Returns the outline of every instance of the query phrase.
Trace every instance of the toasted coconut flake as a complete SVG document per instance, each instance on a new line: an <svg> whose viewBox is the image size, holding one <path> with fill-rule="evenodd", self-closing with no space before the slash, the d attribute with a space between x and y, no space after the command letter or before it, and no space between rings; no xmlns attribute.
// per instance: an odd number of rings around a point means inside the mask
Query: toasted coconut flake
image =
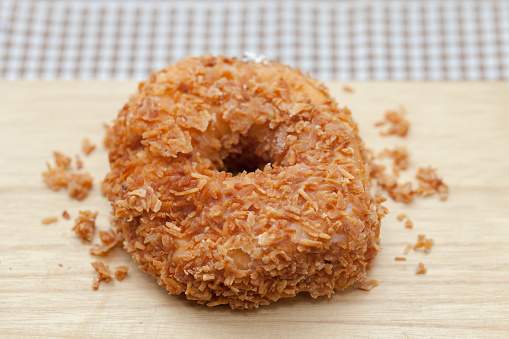
<svg viewBox="0 0 509 339"><path fill-rule="evenodd" d="M79 156L76 156L76 166L78 170L81 170L83 167L83 162Z"/></svg>
<svg viewBox="0 0 509 339"><path fill-rule="evenodd" d="M108 254L113 248L121 244L123 240L119 236L115 228L111 228L107 231L99 231L99 236L102 244L96 244L90 248L90 253L93 255L99 255L104 256Z"/></svg>
<svg viewBox="0 0 509 339"><path fill-rule="evenodd" d="M343 91L347 92L348 93L353 93L354 91L355 90L351 87L346 85L343 86Z"/></svg>
<svg viewBox="0 0 509 339"><path fill-rule="evenodd" d="M441 200L446 200L448 195L449 190L448 186L444 183L442 179L437 176L436 169L430 167L426 168L419 168L418 172L416 177L419 183L419 186L417 190L417 194L425 196L430 196L438 193Z"/></svg>
<svg viewBox="0 0 509 339"><path fill-rule="evenodd" d="M45 217L47 218L43 218L41 221L42 224L48 224L53 223L58 221L58 218L56 217Z"/></svg>
<svg viewBox="0 0 509 339"><path fill-rule="evenodd" d="M405 227L410 229L413 228L413 222L409 219L408 218L405 222Z"/></svg>
<svg viewBox="0 0 509 339"><path fill-rule="evenodd" d="M415 195L415 191L413 190L411 182L406 182L408 183L402 184L404 185L398 184L392 189L388 190L389 195L393 200L397 202L401 202L407 204L413 201Z"/></svg>
<svg viewBox="0 0 509 339"><path fill-rule="evenodd" d="M425 235L420 234L419 236L418 234L418 239L417 243L413 246L413 249L416 250L420 248L423 248L425 253L429 253L434 243L433 239L426 238Z"/></svg>
<svg viewBox="0 0 509 339"><path fill-rule="evenodd" d="M71 163L71 158L61 153L62 152L55 151L54 154L56 166L64 169L68 169L70 167Z"/></svg>
<svg viewBox="0 0 509 339"><path fill-rule="evenodd" d="M426 274L427 270L427 269L421 261L418 265L417 269L416 270L416 274Z"/></svg>
<svg viewBox="0 0 509 339"><path fill-rule="evenodd" d="M405 261L408 259L405 257L395 257L395 261Z"/></svg>
<svg viewBox="0 0 509 339"><path fill-rule="evenodd" d="M124 280L127 275L129 267L127 266L120 266L116 268L115 273L115 278L119 281L120 281Z"/></svg>
<svg viewBox="0 0 509 339"><path fill-rule="evenodd" d="M87 210L85 211L79 211L79 214L75 221L75 225L72 230L76 233L83 243L92 241L94 236L95 228L95 220L99 212L92 212Z"/></svg>
<svg viewBox="0 0 509 339"><path fill-rule="evenodd" d="M403 213L404 214L400 214L397 216L397 220L401 222L402 221L407 218L409 217L407 215Z"/></svg>
<svg viewBox="0 0 509 339"><path fill-rule="evenodd" d="M62 217L67 220L71 219L70 218L70 216L68 212L66 211L68 210L64 210L62 214Z"/></svg>
<svg viewBox="0 0 509 339"><path fill-rule="evenodd" d="M54 191L58 191L62 188L67 187L68 181L68 174L65 168L61 166L52 167L50 164L47 164L47 170L42 173L42 175L47 186Z"/></svg>
<svg viewBox="0 0 509 339"><path fill-rule="evenodd" d="M370 281L365 281L360 284L356 285L355 284L355 288L360 289L365 291L369 291L373 289L374 287L378 286L378 281L376 280L368 280Z"/></svg>
<svg viewBox="0 0 509 339"><path fill-rule="evenodd" d="M400 171L408 170L409 161L408 163L409 154L406 147L396 147L393 149L389 149L387 148L380 152L377 158L391 158L393 161L393 171L394 175L399 176Z"/></svg>
<svg viewBox="0 0 509 339"><path fill-rule="evenodd" d="M386 124L390 124L388 130L379 132L382 136L392 135L396 135L402 137L406 137L410 125L409 121L405 118L406 112L403 106L399 108L401 109L386 112L384 120L379 122L374 125L377 126L382 126Z"/></svg>
<svg viewBox="0 0 509 339"><path fill-rule="evenodd" d="M78 200L82 200L86 198L92 188L93 184L93 179L91 175L87 172L88 173L71 173L69 177L67 188L70 196Z"/></svg>
<svg viewBox="0 0 509 339"><path fill-rule="evenodd" d="M91 264L97 273L96 277L94 279L93 284L92 286L94 290L98 290L100 282L104 281L108 283L111 279L112 275L113 275L111 270L108 265L101 261L96 261L91 263Z"/></svg>
<svg viewBox="0 0 509 339"><path fill-rule="evenodd" d="M70 171L71 158L68 157L59 152L54 152L56 166L54 167L47 163L47 170L42 173L43 178L47 186L53 190L58 191L62 188L67 188L70 196L79 200L84 199L88 194L92 186L93 179L89 173L82 173ZM78 160L78 168L80 168L80 164Z"/></svg>
<svg viewBox="0 0 509 339"><path fill-rule="evenodd" d="M84 138L82 142L82 150L85 155L89 155L92 151L94 151L96 146L90 142L91 141L87 138Z"/></svg>
<svg viewBox="0 0 509 339"><path fill-rule="evenodd" d="M410 244L408 244L404 251L404 254L407 255L409 254L413 246Z"/></svg>

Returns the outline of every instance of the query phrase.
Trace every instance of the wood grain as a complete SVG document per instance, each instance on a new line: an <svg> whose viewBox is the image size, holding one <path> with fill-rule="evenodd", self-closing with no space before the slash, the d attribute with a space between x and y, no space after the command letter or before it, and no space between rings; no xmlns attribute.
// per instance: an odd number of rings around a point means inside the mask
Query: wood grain
<svg viewBox="0 0 509 339"><path fill-rule="evenodd" d="M170 296L150 277L140 271L129 256L119 249L104 260L112 266L128 264L131 269L125 281L102 284L98 292L91 289L94 272L90 264L95 259L70 230L79 209L99 210L98 224L100 229L108 228L109 204L99 193L100 182L108 168L106 151L100 146L103 134L103 122L111 121L136 86L135 82L0 82L0 134L2 139L0 189L0 330L1 336L102 337L144 337L213 338L334 337L466 337L509 337L509 331L509 95L506 83L353 83L354 93L343 92L341 83L329 83L340 104L352 108L367 145L377 150L389 145L406 145L411 153L411 176L419 166L431 165L438 168L451 190L448 201L440 202L436 197L420 199L409 205L388 203L391 213L384 219L381 236L383 249L376 259L368 278L378 280L380 284L369 293L351 288L330 298L313 299L305 294L251 311L233 311L226 307L206 308L182 297ZM45 187L41 177L46 161L51 160L53 149L71 155L80 154L88 170L95 176L95 186L90 197L82 202L73 201L63 192L54 192ZM384 111L401 104L407 108L411 129L407 139L393 137L381 138L372 123L382 118ZM415 242L419 233L433 238L436 244L430 254L411 251L406 262L395 261L393 257L402 256L407 244ZM87 157L81 153L80 145L85 136L100 147ZM396 214L406 212L414 222L414 228L409 230L396 220ZM59 215L58 223L42 226L41 218ZM418 262L423 262L428 269L427 275L415 275ZM65 208L73 217L68 221L60 217Z"/></svg>

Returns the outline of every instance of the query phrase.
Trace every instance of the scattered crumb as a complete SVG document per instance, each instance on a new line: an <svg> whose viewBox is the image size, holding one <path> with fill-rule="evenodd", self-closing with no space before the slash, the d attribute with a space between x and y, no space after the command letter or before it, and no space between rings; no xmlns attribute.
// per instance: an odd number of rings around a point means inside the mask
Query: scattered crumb
<svg viewBox="0 0 509 339"><path fill-rule="evenodd" d="M82 200L88 196L89 192L92 188L93 180L92 176L88 173L72 173L70 174L67 187L68 187L69 195L74 198L78 200Z"/></svg>
<svg viewBox="0 0 509 339"><path fill-rule="evenodd" d="M412 248L412 245L410 244L405 248L404 253L406 255L408 255Z"/></svg>
<svg viewBox="0 0 509 339"><path fill-rule="evenodd" d="M47 186L54 191L58 191L62 188L67 188L70 196L79 200L85 199L92 187L93 177L88 173L70 172L69 167L72 159L59 152L54 152L55 162L56 166L54 167L47 163L47 170L42 173L43 178Z"/></svg>
<svg viewBox="0 0 509 339"><path fill-rule="evenodd" d="M382 126L388 123L390 124L389 129L385 131L381 131L380 134L384 136L391 135L396 135L401 137L405 137L408 132L410 124L405 118L406 111L405 111L404 107L400 107L399 112L398 110L390 111L386 112L384 121L376 122L375 127Z"/></svg>
<svg viewBox="0 0 509 339"><path fill-rule="evenodd" d="M108 254L108 252L116 246L122 243L122 239L119 236L114 228L111 228L107 231L99 231L99 236L101 240L102 244L95 244L90 250L91 255L101 255L103 256Z"/></svg>
<svg viewBox="0 0 509 339"><path fill-rule="evenodd" d="M82 142L82 151L87 155L88 155L94 150L96 146L90 142L91 141L87 138L84 138Z"/></svg>
<svg viewBox="0 0 509 339"><path fill-rule="evenodd" d="M406 257L395 257L395 261L406 261L407 260Z"/></svg>
<svg viewBox="0 0 509 339"><path fill-rule="evenodd" d="M431 247L435 244L434 243L433 239L428 239L424 237L426 236L421 234L419 235L418 236L418 240L416 244L413 247L414 250L421 248L424 248L424 252L427 253L428 253L431 251Z"/></svg>
<svg viewBox="0 0 509 339"><path fill-rule="evenodd" d="M375 180L376 184L391 197L394 201L398 202L409 203L413 201L415 193L410 182L403 184L399 184L397 180L397 176L394 174L388 174L385 172L386 166L379 164L375 162L376 157L372 157L370 160L370 177Z"/></svg>
<svg viewBox="0 0 509 339"><path fill-rule="evenodd" d="M378 154L377 158L391 158L393 161L393 172L395 176L399 176L400 171L404 171L404 170L408 169L409 161L408 163L409 154L405 146L401 147L395 147L393 150L386 148Z"/></svg>
<svg viewBox="0 0 509 339"><path fill-rule="evenodd" d="M83 167L83 162L79 156L76 156L76 163L77 169L82 169Z"/></svg>
<svg viewBox="0 0 509 339"><path fill-rule="evenodd" d="M48 224L53 223L58 221L58 218L56 217L46 217L41 220L42 224Z"/></svg>
<svg viewBox="0 0 509 339"><path fill-rule="evenodd" d="M62 217L67 220L71 219L70 218L70 215L69 214L65 209L62 214Z"/></svg>
<svg viewBox="0 0 509 339"><path fill-rule="evenodd" d="M112 143L112 138L113 134L111 132L112 126L108 124L104 123L103 126L105 130L105 136L103 140L103 144L105 148L109 149Z"/></svg>
<svg viewBox="0 0 509 339"><path fill-rule="evenodd" d="M63 267L63 264L58 264L59 267Z"/></svg>
<svg viewBox="0 0 509 339"><path fill-rule="evenodd" d="M420 262L417 268L416 273L417 274L426 274L427 270L427 269L424 265L424 264Z"/></svg>
<svg viewBox="0 0 509 339"><path fill-rule="evenodd" d="M449 189L447 185L438 176L435 169L429 167L427 168L419 168L416 177L419 183L419 186L417 190L417 194L425 196L430 196L438 192L441 200L446 200L448 195Z"/></svg>
<svg viewBox="0 0 509 339"><path fill-rule="evenodd" d="M76 233L80 238L83 244L86 241L92 241L94 235L95 227L95 220L97 216L98 212L94 213L88 210L84 211L79 211L79 215L75 221L75 225L72 230L76 232Z"/></svg>
<svg viewBox="0 0 509 339"><path fill-rule="evenodd" d="M62 154L61 152L56 151L54 152L55 162L58 168L59 167L60 167L64 169L68 169L71 163L71 158Z"/></svg>
<svg viewBox="0 0 509 339"><path fill-rule="evenodd" d="M403 220L407 218L408 218L406 214L400 214L397 216L397 220L401 222Z"/></svg>
<svg viewBox="0 0 509 339"><path fill-rule="evenodd" d="M58 191L62 188L67 187L68 178L68 174L65 168L61 166L52 167L50 164L47 164L47 171L42 172L42 175L47 186L54 191Z"/></svg>
<svg viewBox="0 0 509 339"><path fill-rule="evenodd" d="M97 273L97 275L94 279L93 284L92 286L94 290L98 290L100 281L104 281L108 282L111 280L112 274L112 273L108 265L105 264L101 261L96 261L91 263L91 264Z"/></svg>
<svg viewBox="0 0 509 339"><path fill-rule="evenodd" d="M124 280L128 272L128 269L130 269L126 266L120 266L116 268L115 274L115 278L119 281L120 281Z"/></svg>
<svg viewBox="0 0 509 339"><path fill-rule="evenodd" d="M408 218L405 222L405 227L410 229L413 228L413 222L409 219Z"/></svg>
<svg viewBox="0 0 509 339"><path fill-rule="evenodd" d="M369 291L375 287L378 286L378 281L376 280L368 280L370 281L365 281L360 284L355 286L355 288L360 289L365 291Z"/></svg>
<svg viewBox="0 0 509 339"><path fill-rule="evenodd" d="M407 204L413 201L415 194L415 192L412 187L412 182L408 182L402 185L400 184L396 184L395 188L389 189L387 191L389 195L393 200L397 202L401 202Z"/></svg>
<svg viewBox="0 0 509 339"><path fill-rule="evenodd" d="M397 220L401 222L402 221L405 219L406 219L405 223L405 227L410 229L413 228L413 223L406 214L400 214L397 216Z"/></svg>
<svg viewBox="0 0 509 339"><path fill-rule="evenodd" d="M354 91L355 90L351 87L346 85L343 86L343 91L347 92L348 93L353 93Z"/></svg>

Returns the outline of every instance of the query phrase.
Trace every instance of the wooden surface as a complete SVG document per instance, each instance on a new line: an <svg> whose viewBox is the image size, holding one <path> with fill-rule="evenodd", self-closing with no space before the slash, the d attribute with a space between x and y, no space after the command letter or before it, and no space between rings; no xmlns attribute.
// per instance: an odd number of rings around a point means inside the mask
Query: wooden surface
<svg viewBox="0 0 509 339"><path fill-rule="evenodd" d="M81 139L88 136L96 144L101 143L103 132L102 124L113 119L137 84L130 82L0 82L0 134L1 138L0 215L0 336L127 337L229 338L322 337L466 337L509 337L509 97L507 83L353 83L354 93L344 93L342 84L332 83L330 87L341 104L351 106L367 145L378 150L387 145L406 145L411 153L411 175L420 166L433 165L450 186L451 192L447 202L441 202L435 197L417 200L410 205L388 203L391 213L384 219L381 234L383 248L367 278L378 280L380 285L368 293L354 288L315 300L304 294L250 311L233 311L226 307L206 308L182 297L170 296L153 279L139 270L127 254L118 249L104 260L113 266L127 264L130 268L127 280L101 285L98 292L91 289L94 272L90 264L95 258L88 254L89 246L82 245L70 229L79 209L99 210L98 228L108 228L109 203L99 194L99 184L108 167L105 149L100 147L88 157L82 157L95 179L95 187L90 197L81 202L69 199L64 191L55 193L44 186L41 174L54 149L71 155L80 154ZM386 109L394 108L400 104L406 107L412 124L408 138L381 138L372 125L381 118ZM430 254L411 252L406 262L394 262L394 256L402 256L407 243L414 243L421 232L436 242ZM65 208L73 218L68 221L60 218L56 224L42 225L40 219L50 216L60 216ZM414 222L414 230L406 229L395 217L400 212L406 212ZM415 275L417 263L422 261L428 269L427 275Z"/></svg>

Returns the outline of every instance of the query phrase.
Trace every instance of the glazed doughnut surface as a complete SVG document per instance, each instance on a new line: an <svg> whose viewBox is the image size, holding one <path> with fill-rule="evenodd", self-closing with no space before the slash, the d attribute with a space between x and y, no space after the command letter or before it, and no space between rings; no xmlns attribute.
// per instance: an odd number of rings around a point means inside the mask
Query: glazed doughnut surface
<svg viewBox="0 0 509 339"><path fill-rule="evenodd" d="M151 75L124 106L107 135L111 170L103 182L103 191L112 203L115 225L124 239L124 247L140 265L141 269L154 276L172 294L185 293L187 298L211 305L229 304L233 308L254 308L304 291L315 297L332 293L364 278L367 265L372 262L378 250L380 220L385 212L370 192L367 156L356 125L347 109L340 108L322 84L287 66L274 62L255 63L222 57L205 56L185 59Z"/></svg>

